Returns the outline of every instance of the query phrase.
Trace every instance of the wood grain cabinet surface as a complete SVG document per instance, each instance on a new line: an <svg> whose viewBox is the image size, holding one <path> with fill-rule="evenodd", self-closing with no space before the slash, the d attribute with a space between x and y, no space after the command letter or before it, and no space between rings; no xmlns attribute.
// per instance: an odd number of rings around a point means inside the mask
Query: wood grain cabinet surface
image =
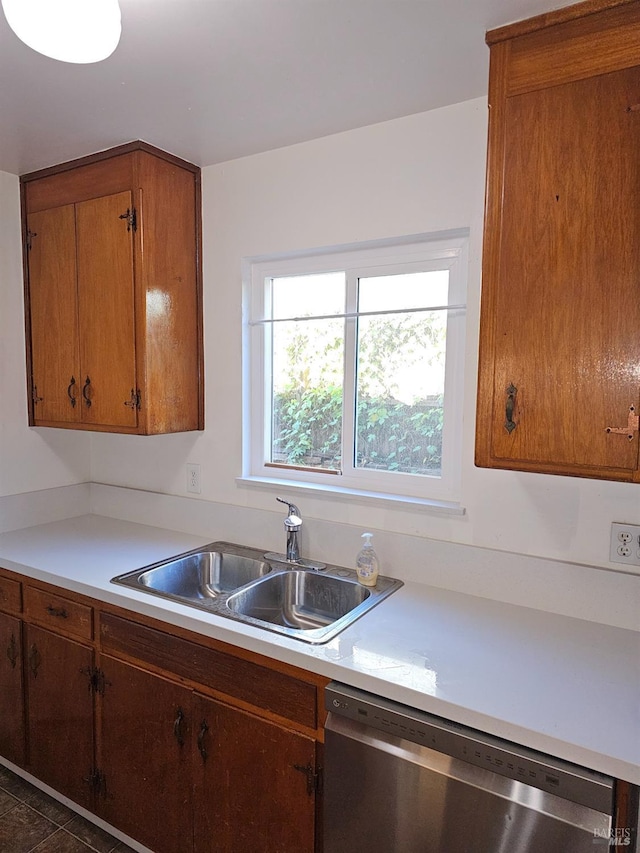
<svg viewBox="0 0 640 853"><path fill-rule="evenodd" d="M476 465L640 482L638 416L640 409L640 89L640 2L636 0L590 0L487 34L491 55L489 104L490 114L476 446Z"/></svg>
<svg viewBox="0 0 640 853"><path fill-rule="evenodd" d="M34 625L26 624L25 634L28 766L33 775L85 808L93 808L92 774L94 769L94 715L91 682L94 653L90 647Z"/></svg>
<svg viewBox="0 0 640 853"><path fill-rule="evenodd" d="M0 570L0 755L157 853L313 853L320 850L322 691L327 679L58 588Z"/></svg>
<svg viewBox="0 0 640 853"><path fill-rule="evenodd" d="M143 143L134 143L21 177L24 235L24 255L30 424L139 434L152 434L203 429L202 310L200 256L200 169Z"/></svg>

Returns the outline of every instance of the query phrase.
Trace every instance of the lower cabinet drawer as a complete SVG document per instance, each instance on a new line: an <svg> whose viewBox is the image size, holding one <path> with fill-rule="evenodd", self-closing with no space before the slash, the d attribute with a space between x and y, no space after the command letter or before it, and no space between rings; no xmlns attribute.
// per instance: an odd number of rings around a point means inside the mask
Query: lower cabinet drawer
<svg viewBox="0 0 640 853"><path fill-rule="evenodd" d="M0 611L12 614L19 614L22 609L22 586L20 582L0 575Z"/></svg>
<svg viewBox="0 0 640 853"><path fill-rule="evenodd" d="M104 612L100 617L100 638L103 651L125 654L174 674L191 680L310 728L317 726L316 686L287 674L276 671L217 649L213 649Z"/></svg>
<svg viewBox="0 0 640 853"><path fill-rule="evenodd" d="M90 606L78 603L53 593L30 586L25 586L24 593L24 611L27 619L56 632L86 640L93 640L93 610Z"/></svg>

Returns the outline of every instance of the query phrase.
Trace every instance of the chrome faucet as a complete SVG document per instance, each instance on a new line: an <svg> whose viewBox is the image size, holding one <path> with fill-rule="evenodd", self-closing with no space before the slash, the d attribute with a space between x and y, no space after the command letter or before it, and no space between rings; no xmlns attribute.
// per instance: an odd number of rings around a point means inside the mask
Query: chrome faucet
<svg viewBox="0 0 640 853"><path fill-rule="evenodd" d="M302 519L300 511L296 505L277 496L276 500L288 506L288 515L284 521L284 525L287 536L286 545L286 558L287 562L296 563L300 563L299 541L298 536L300 530L302 526Z"/></svg>

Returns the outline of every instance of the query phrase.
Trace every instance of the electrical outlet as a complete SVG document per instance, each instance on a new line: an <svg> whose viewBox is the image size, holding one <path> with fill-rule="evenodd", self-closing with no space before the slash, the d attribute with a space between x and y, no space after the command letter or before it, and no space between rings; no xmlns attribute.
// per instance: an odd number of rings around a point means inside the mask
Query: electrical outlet
<svg viewBox="0 0 640 853"><path fill-rule="evenodd" d="M619 523L612 523L611 527L610 548L610 556L609 558L611 562L621 563L632 566L640 566L640 525Z"/></svg>
<svg viewBox="0 0 640 853"><path fill-rule="evenodd" d="M189 463L186 465L187 477L187 492L191 493L200 494L201 492L201 472L200 465L195 463Z"/></svg>

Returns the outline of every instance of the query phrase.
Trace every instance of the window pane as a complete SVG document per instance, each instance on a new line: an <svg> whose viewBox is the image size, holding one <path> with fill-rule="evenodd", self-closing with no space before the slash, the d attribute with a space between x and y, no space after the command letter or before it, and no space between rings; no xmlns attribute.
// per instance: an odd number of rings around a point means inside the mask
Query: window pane
<svg viewBox="0 0 640 853"><path fill-rule="evenodd" d="M272 327L272 421L270 462L329 470L340 470L341 462L344 344L344 320L334 319L275 323ZM325 274L272 279L273 317L306 316L343 312L345 303L345 277L343 273Z"/></svg>
<svg viewBox="0 0 640 853"><path fill-rule="evenodd" d="M302 317L341 313L345 310L345 272L325 273L272 278L272 315L273 319L292 317Z"/></svg>
<svg viewBox="0 0 640 853"><path fill-rule="evenodd" d="M435 476L441 475L443 409L447 310L403 313L377 317L361 317L358 322L356 383L356 432L354 466L358 468ZM446 305L448 298L448 270L364 278L359 279L358 306L360 311L395 310L425 306Z"/></svg>

